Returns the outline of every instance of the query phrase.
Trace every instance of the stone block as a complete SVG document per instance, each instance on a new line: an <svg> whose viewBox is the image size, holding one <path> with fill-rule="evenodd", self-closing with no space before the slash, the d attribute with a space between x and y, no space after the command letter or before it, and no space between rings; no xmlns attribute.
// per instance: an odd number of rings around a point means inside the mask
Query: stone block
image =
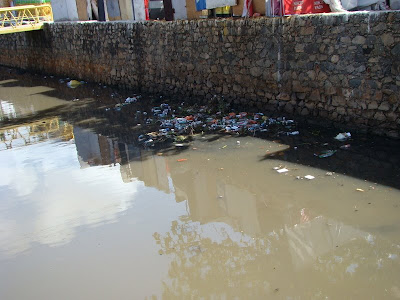
<svg viewBox="0 0 400 300"><path fill-rule="evenodd" d="M333 63L337 63L339 60L340 59L338 55L333 55L331 58L331 62Z"/></svg>
<svg viewBox="0 0 400 300"><path fill-rule="evenodd" d="M386 114L387 120L391 122L395 122L397 119L398 118L400 117L399 114L398 114L394 112L389 112L387 113Z"/></svg>
<svg viewBox="0 0 400 300"><path fill-rule="evenodd" d="M326 96L327 95L333 95L337 93L336 89L332 84L330 81L325 81L324 86Z"/></svg>
<svg viewBox="0 0 400 300"><path fill-rule="evenodd" d="M295 48L295 52L297 53L301 53L304 52L304 45L302 44L296 44Z"/></svg>
<svg viewBox="0 0 400 300"><path fill-rule="evenodd" d="M296 93L296 98L302 100L304 100L306 97L306 93Z"/></svg>
<svg viewBox="0 0 400 300"><path fill-rule="evenodd" d="M340 42L346 44L350 44L351 42L351 38L347 36L343 37L341 37L340 40Z"/></svg>
<svg viewBox="0 0 400 300"><path fill-rule="evenodd" d="M290 99L290 95L287 93L281 92L283 93L281 93L275 98L282 101L289 101Z"/></svg>
<svg viewBox="0 0 400 300"><path fill-rule="evenodd" d="M386 136L390 137L391 138L398 139L400 135L400 134L398 130L389 130L391 131L387 131L385 132Z"/></svg>
<svg viewBox="0 0 400 300"><path fill-rule="evenodd" d="M318 74L317 79L320 81L326 81L324 80L328 79L328 75L324 72L320 71Z"/></svg>
<svg viewBox="0 0 400 300"><path fill-rule="evenodd" d="M346 113L346 109L343 107L338 107L336 110L336 112L340 115L345 115Z"/></svg>
<svg viewBox="0 0 400 300"><path fill-rule="evenodd" d="M397 95L393 94L388 97L388 102L393 105L394 104L398 103L399 102L398 99Z"/></svg>
<svg viewBox="0 0 400 300"><path fill-rule="evenodd" d="M362 111L362 116L367 119L372 119L375 113L376 112L369 110L365 110L367 111Z"/></svg>
<svg viewBox="0 0 400 300"><path fill-rule="evenodd" d="M309 115L310 112L309 111L307 108L304 108L302 109L300 114L303 116L305 116Z"/></svg>
<svg viewBox="0 0 400 300"><path fill-rule="evenodd" d="M309 109L309 110L313 110L315 107L315 103L313 102L306 102L305 105L305 107Z"/></svg>
<svg viewBox="0 0 400 300"><path fill-rule="evenodd" d="M307 71L307 73L308 77L312 80L315 80L316 76L316 72L313 70L309 70L311 71Z"/></svg>
<svg viewBox="0 0 400 300"><path fill-rule="evenodd" d="M352 88L358 88L361 84L361 79L359 78L352 78L354 79L350 79L349 82L349 86Z"/></svg>
<svg viewBox="0 0 400 300"><path fill-rule="evenodd" d="M306 26L308 27L302 27L300 30L300 35L310 35L314 34L315 28L311 26Z"/></svg>
<svg viewBox="0 0 400 300"><path fill-rule="evenodd" d="M298 81L293 81L292 84L292 90L293 92L304 93L310 90L309 89L309 88L305 86Z"/></svg>
<svg viewBox="0 0 400 300"><path fill-rule="evenodd" d="M379 105L378 110L384 111L388 111L390 108L390 106L388 102L383 102Z"/></svg>
<svg viewBox="0 0 400 300"><path fill-rule="evenodd" d="M373 101L368 104L368 109L373 110L377 109L378 107L378 103L375 101Z"/></svg>
<svg viewBox="0 0 400 300"><path fill-rule="evenodd" d="M379 111L380 112L376 112L374 116L374 119L378 121L385 121L386 119L386 117L383 112Z"/></svg>
<svg viewBox="0 0 400 300"><path fill-rule="evenodd" d="M392 34L393 33L386 33L381 36L381 40L386 47L391 46L394 42L394 38Z"/></svg>
<svg viewBox="0 0 400 300"><path fill-rule="evenodd" d="M366 40L366 38L364 36L358 35L356 37L352 39L352 44L361 45L365 44Z"/></svg>
<svg viewBox="0 0 400 300"><path fill-rule="evenodd" d="M254 77L258 77L262 75L263 71L262 72L262 68L258 67L252 67L250 70L250 74Z"/></svg>
<svg viewBox="0 0 400 300"><path fill-rule="evenodd" d="M400 57L400 43L397 43L393 48L391 51L391 53L393 56Z"/></svg>
<svg viewBox="0 0 400 300"><path fill-rule="evenodd" d="M321 98L319 90L313 90L308 98L308 99L312 101L317 102L321 100Z"/></svg>

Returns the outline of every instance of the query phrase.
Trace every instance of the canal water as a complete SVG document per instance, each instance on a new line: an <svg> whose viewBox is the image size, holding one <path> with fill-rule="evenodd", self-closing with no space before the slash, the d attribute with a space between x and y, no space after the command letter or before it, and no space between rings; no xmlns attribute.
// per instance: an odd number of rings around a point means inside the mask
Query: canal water
<svg viewBox="0 0 400 300"><path fill-rule="evenodd" d="M400 191L398 142L352 132L352 139L340 144L333 139L340 131L298 125L299 135L264 138L231 134L195 133L185 146L147 148L137 144L137 135L128 126L132 112L117 104L131 93L86 83L74 89L67 88L68 79L18 74L15 70L1 69L0 86L0 299L343 299L400 299ZM319 159L318 152L334 147L338 150L331 156ZM144 103L135 105L133 111L145 110Z"/></svg>

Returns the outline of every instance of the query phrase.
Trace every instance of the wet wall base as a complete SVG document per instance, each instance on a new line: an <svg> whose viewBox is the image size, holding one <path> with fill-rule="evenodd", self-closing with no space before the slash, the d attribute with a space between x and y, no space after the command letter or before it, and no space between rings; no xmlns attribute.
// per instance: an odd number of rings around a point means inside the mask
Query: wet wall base
<svg viewBox="0 0 400 300"><path fill-rule="evenodd" d="M0 36L0 64L15 67L91 81L149 92L212 99L216 95L228 102L247 105L270 111L278 110L290 114L332 121L367 129L379 134L399 137L400 119L399 97L400 81L400 11L297 16L282 18L233 19L134 23L126 22L113 22L59 23L49 24L41 31L20 33Z"/></svg>

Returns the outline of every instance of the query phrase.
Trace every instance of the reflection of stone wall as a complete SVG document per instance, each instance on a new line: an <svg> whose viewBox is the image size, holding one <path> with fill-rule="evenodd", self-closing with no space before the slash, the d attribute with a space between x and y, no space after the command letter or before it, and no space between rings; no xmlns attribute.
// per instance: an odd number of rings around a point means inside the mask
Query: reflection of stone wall
<svg viewBox="0 0 400 300"><path fill-rule="evenodd" d="M286 18L267 18L228 20L204 20L165 22L127 23L63 23L49 24L43 31L0 36L0 64L22 67L55 74L72 76L83 79L126 87L140 88L144 91L195 96L210 98L222 94L227 101L252 105L269 110L279 109L289 114L297 114L363 126L393 136L398 136L399 123L400 51L400 12L367 13L297 16Z"/></svg>

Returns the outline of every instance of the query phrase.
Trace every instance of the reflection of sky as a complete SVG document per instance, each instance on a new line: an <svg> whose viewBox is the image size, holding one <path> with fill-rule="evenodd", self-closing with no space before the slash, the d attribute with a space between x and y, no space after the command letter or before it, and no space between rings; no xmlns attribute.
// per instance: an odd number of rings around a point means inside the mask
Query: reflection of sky
<svg viewBox="0 0 400 300"><path fill-rule="evenodd" d="M17 254L30 248L34 242L53 246L68 243L75 235L76 227L84 225L94 226L101 223L115 221L119 213L125 211L130 205L140 183L136 182L128 183L122 183L120 175L119 166L112 167L104 166L85 169L81 169L78 160L75 145L71 143L56 143L47 142L12 150L2 151L0 157L0 251L9 254Z"/></svg>

